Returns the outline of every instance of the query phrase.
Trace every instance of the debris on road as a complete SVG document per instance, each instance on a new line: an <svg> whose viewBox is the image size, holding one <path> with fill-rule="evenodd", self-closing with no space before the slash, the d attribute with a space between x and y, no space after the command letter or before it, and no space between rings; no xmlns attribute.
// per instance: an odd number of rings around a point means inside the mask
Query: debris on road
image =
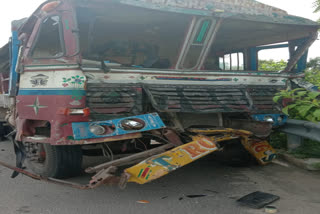
<svg viewBox="0 0 320 214"><path fill-rule="evenodd" d="M140 200L136 202L142 204L146 204L151 203L149 201L145 200Z"/></svg>
<svg viewBox="0 0 320 214"><path fill-rule="evenodd" d="M269 204L270 204L275 201L280 199L280 197L275 195L258 191L251 193L239 199L238 202L244 205L254 208L259 209L264 207Z"/></svg>
<svg viewBox="0 0 320 214"><path fill-rule="evenodd" d="M208 195L199 194L201 195L186 195L186 197L191 198L195 198L204 197Z"/></svg>
<svg viewBox="0 0 320 214"><path fill-rule="evenodd" d="M265 213L273 214L278 212L277 208L274 206L266 206L265 209Z"/></svg>
<svg viewBox="0 0 320 214"><path fill-rule="evenodd" d="M203 190L209 192L213 193L218 194L219 192L213 190L207 189Z"/></svg>

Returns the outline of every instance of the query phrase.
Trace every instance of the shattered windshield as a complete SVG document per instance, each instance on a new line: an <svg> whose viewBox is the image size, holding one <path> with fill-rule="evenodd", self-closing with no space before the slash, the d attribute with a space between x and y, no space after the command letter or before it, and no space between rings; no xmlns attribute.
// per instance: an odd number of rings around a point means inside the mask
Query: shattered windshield
<svg viewBox="0 0 320 214"><path fill-rule="evenodd" d="M186 32L190 22L190 17L178 15L173 13L167 13L156 11L146 10L138 8L127 8L123 7L120 9L116 6L110 6L107 11L100 9L86 9L78 8L78 21L80 32L80 43L83 59L102 61L106 63L117 63L121 65L130 67L153 68L157 68L166 69L171 68L175 65Z"/></svg>

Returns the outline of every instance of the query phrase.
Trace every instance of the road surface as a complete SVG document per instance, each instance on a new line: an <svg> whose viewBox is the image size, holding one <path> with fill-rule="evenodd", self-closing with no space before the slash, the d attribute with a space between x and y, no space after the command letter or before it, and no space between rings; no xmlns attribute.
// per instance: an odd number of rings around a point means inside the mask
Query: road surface
<svg viewBox="0 0 320 214"><path fill-rule="evenodd" d="M33 180L27 177L19 175L16 179L10 179L11 171L0 166L0 214L92 214L176 214L262 214L264 210L258 210L240 206L235 200L254 191L262 191L278 195L282 198L274 204L281 214L320 214L320 172L308 172L291 166L287 167L274 164L264 167L256 166L237 168L227 167L216 163L209 159L203 159L176 171L160 179L146 185L129 184L125 190L121 190L117 187L104 186L93 190L80 190ZM5 160L13 163L14 159L13 153L10 143L6 141L0 143L0 160ZM88 177L82 176L71 180L85 183ZM194 195L203 194L208 196L196 198L187 198L186 195ZM148 200L149 204L138 204L137 200Z"/></svg>

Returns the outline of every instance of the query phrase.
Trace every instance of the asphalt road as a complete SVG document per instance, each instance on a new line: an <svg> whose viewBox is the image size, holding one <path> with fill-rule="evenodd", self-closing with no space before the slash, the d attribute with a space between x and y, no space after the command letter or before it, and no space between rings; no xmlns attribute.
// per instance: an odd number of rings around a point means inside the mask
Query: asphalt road
<svg viewBox="0 0 320 214"><path fill-rule="evenodd" d="M262 214L264 210L258 210L241 206L235 200L254 191L262 191L278 195L282 198L273 204L282 214L320 214L320 173L308 172L291 166L287 167L272 164L265 167L255 166L240 168L227 167L216 163L209 159L203 159L176 171L160 179L146 185L129 184L125 190L121 190L116 187L105 186L92 190L79 190L53 184L36 181L21 175L15 179L10 179L11 171L0 166L0 214L87 214L91 213L98 214L141 214L145 213L152 214L169 214L173 213L194 214ZM0 159L13 163L14 156L9 142L0 142ZM71 180L85 183L88 177L82 176ZM187 198L186 195L203 194L208 196L197 198ZM137 200L148 200L149 204L138 204Z"/></svg>

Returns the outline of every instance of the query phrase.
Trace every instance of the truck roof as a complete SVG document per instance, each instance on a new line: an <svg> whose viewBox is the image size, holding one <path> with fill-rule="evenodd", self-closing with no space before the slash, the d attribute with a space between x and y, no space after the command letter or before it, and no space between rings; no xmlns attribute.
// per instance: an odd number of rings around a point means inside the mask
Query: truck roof
<svg viewBox="0 0 320 214"><path fill-rule="evenodd" d="M278 8L267 5L254 0L89 0L71 0L77 5L87 6L90 5L97 5L109 2L118 2L122 4L151 9L172 12L194 15L208 16L212 16L236 19L250 20L260 22L267 22L283 24L308 25L319 25L318 23L301 17L290 15L285 11Z"/></svg>
<svg viewBox="0 0 320 214"><path fill-rule="evenodd" d="M256 32L255 28L264 28L271 24L276 28L280 31L286 31L286 29L295 29L290 33L302 37L307 35L311 32L317 32L320 25L316 22L308 19L296 16L290 15L285 11L278 8L267 5L254 0L59 0L62 2L71 2L78 7L91 7L101 8L102 5L106 3L118 3L123 5L155 10L185 14L195 16L199 16L220 17L229 20L250 21L250 24L246 24L246 28L253 30L255 36L259 37L259 31ZM50 0L40 5L36 11L27 19L12 22L12 29L22 32L30 29L44 4L55 0ZM0 65L0 72L5 72L8 64L3 62L9 59L2 57L9 54L8 46L7 44L0 49L0 62L4 63L4 65ZM236 32L238 27L240 26L234 26ZM220 43L225 46L227 44ZM264 23L262 25L258 23Z"/></svg>

